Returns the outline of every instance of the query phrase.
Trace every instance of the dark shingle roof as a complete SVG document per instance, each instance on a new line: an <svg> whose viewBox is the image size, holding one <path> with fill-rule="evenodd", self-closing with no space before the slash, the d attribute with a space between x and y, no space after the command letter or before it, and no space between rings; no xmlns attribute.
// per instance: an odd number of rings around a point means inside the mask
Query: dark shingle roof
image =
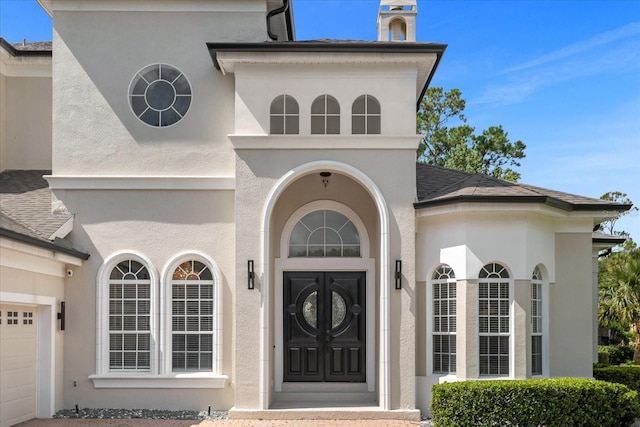
<svg viewBox="0 0 640 427"><path fill-rule="evenodd" d="M53 234L73 217L69 212L51 213L52 192L43 176L51 173L47 170L9 170L0 173L0 235L53 249L83 258L85 254L70 248L66 242L54 241Z"/></svg>
<svg viewBox="0 0 640 427"><path fill-rule="evenodd" d="M589 211L600 210L608 210L621 211L628 210L631 206L562 192L520 183L509 182L478 173L470 173L419 163L416 166L416 181L418 201L414 205L417 209L426 207L465 202L526 203L541 203L565 210L585 210Z"/></svg>
<svg viewBox="0 0 640 427"><path fill-rule="evenodd" d="M13 56L47 57L52 57L52 42L50 41L16 43L12 44L6 41L4 38L0 37L0 46Z"/></svg>
<svg viewBox="0 0 640 427"><path fill-rule="evenodd" d="M38 41L36 42L32 42L12 43L12 45L16 50L25 51L52 51L52 41Z"/></svg>

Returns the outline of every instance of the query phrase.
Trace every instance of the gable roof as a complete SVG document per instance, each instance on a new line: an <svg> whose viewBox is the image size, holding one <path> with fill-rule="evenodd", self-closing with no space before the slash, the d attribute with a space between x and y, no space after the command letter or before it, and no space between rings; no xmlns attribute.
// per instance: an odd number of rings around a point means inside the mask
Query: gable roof
<svg viewBox="0 0 640 427"><path fill-rule="evenodd" d="M82 259L88 259L88 254L73 249L68 242L56 236L57 232L72 219L72 215L68 212L51 213L52 192L43 176L51 172L46 170L10 170L0 173L0 236L69 254Z"/></svg>
<svg viewBox="0 0 640 427"><path fill-rule="evenodd" d="M469 173L426 164L416 163L416 185L418 201L413 205L417 209L448 204L481 202L500 203L538 203L547 205L567 211L600 211L604 210L623 211L630 209L631 205L619 204L608 201L581 196L524 184L502 180L486 175L478 173Z"/></svg>

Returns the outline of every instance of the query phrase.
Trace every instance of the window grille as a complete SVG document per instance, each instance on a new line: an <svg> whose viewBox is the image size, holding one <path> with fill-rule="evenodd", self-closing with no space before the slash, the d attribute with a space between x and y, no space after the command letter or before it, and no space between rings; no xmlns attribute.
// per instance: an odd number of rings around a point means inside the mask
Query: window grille
<svg viewBox="0 0 640 427"><path fill-rule="evenodd" d="M338 212L330 210L318 210L305 215L294 227L289 238L289 257L293 258L300 257L360 257L360 236L354 224L344 215Z"/></svg>
<svg viewBox="0 0 640 427"><path fill-rule="evenodd" d="M479 339L480 375L509 375L510 317L510 285L508 272L502 265L493 263L484 266L480 272L479 291Z"/></svg>
<svg viewBox="0 0 640 427"><path fill-rule="evenodd" d="M447 265L441 265L434 273L432 277L433 301L433 373L452 373L456 372L456 284L454 271Z"/></svg>
<svg viewBox="0 0 640 427"><path fill-rule="evenodd" d="M172 277L171 287L172 323L172 368L174 372L187 371L213 371L214 339L215 324L214 307L214 284L211 270L203 263L192 260L181 263L175 270Z"/></svg>
<svg viewBox="0 0 640 427"><path fill-rule="evenodd" d="M280 95L272 101L270 109L270 134L299 134L299 107L297 101L292 96L286 95Z"/></svg>
<svg viewBox="0 0 640 427"><path fill-rule="evenodd" d="M540 269L537 266L533 271L531 283L531 365L532 375L542 375L542 347L543 329L542 325L543 315L542 276Z"/></svg>
<svg viewBox="0 0 640 427"><path fill-rule="evenodd" d="M381 134L381 112L380 105L376 98L370 95L362 95L355 100L352 106L352 134Z"/></svg>
<svg viewBox="0 0 640 427"><path fill-rule="evenodd" d="M311 109L311 134L340 134L340 106L337 100L333 97L329 95L321 95L313 101Z"/></svg>
<svg viewBox="0 0 640 427"><path fill-rule="evenodd" d="M141 263L133 260L125 260L117 264L111 272L108 283L109 289L109 366L110 370L127 370L150 371L151 325L151 284L149 272Z"/></svg>

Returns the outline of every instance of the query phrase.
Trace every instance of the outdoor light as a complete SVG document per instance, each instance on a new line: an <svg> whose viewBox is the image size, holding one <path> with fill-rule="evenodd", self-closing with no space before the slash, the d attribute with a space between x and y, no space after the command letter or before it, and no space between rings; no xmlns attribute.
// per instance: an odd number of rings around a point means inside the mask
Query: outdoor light
<svg viewBox="0 0 640 427"><path fill-rule="evenodd" d="M65 311L66 313L65 306L65 302L61 300L60 305L60 311L57 315L57 319L60 320L60 330L63 331L65 330Z"/></svg>
<svg viewBox="0 0 640 427"><path fill-rule="evenodd" d="M327 187L329 183L329 179L332 174L331 173L331 172L324 171L319 173L322 178L322 182L325 188Z"/></svg>
<svg viewBox="0 0 640 427"><path fill-rule="evenodd" d="M248 289L254 289L254 279L255 275L254 270L254 261L252 260L248 260Z"/></svg>
<svg viewBox="0 0 640 427"><path fill-rule="evenodd" d="M395 263L395 289L401 289L402 283L402 261L400 260L396 260Z"/></svg>

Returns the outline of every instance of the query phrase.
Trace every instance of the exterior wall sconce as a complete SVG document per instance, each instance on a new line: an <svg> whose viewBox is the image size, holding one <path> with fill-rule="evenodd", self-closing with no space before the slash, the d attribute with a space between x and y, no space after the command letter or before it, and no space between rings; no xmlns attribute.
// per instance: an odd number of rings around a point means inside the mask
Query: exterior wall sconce
<svg viewBox="0 0 640 427"><path fill-rule="evenodd" d="M395 263L395 289L400 290L402 286L402 261L400 260L396 260Z"/></svg>
<svg viewBox="0 0 640 427"><path fill-rule="evenodd" d="M255 284L254 283L255 274L254 269L254 261L252 260L248 260L248 289L250 290L254 289Z"/></svg>
<svg viewBox="0 0 640 427"><path fill-rule="evenodd" d="M57 313L57 319L60 320L60 330L63 331L65 330L65 314L66 316L65 302L61 300L60 305L60 312Z"/></svg>
<svg viewBox="0 0 640 427"><path fill-rule="evenodd" d="M319 173L322 178L322 182L325 188L327 187L329 183L329 179L332 174L330 173L332 172L324 171Z"/></svg>

